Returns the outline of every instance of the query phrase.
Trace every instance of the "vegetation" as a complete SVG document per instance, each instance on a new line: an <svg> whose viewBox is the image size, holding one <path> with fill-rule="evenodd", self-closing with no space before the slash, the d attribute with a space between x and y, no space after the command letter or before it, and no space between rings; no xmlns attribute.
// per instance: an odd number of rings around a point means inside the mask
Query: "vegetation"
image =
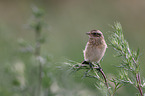
<svg viewBox="0 0 145 96"><path fill-rule="evenodd" d="M109 38L111 43L110 45L112 46L117 53L116 57L120 57L120 59L122 59L121 65L116 67L116 68L120 68L120 73L115 77L108 81L110 81L114 83L114 85L108 84L107 78L106 77L102 69L97 69L99 68L95 66L99 66L98 64L94 64L93 69L89 66L87 65L83 65L80 63L73 65L72 63L72 71L75 72L80 70L83 69L87 72L84 73L84 77L86 77L93 78L97 80L96 85L97 88L101 90L101 93L103 93L103 96L115 96L116 91L122 87L123 86L125 86L129 84L134 86L138 89L140 96L143 96L143 92L142 88L143 86L142 81L140 75L140 64L138 60L140 55L139 54L139 48L137 52L136 51L132 51L129 47L129 45L127 41L124 38L122 30L122 27L120 23L115 23L112 27L114 30L110 38Z"/></svg>
<svg viewBox="0 0 145 96"><path fill-rule="evenodd" d="M23 2L0 1L1 8L0 29L0 53L0 96L124 96L134 96L132 95L143 96L144 94L144 88L145 84L143 76L144 76L143 60L141 60L144 56L140 54L141 48L136 51L131 50L139 46L143 46L144 42L136 43L140 41L131 40L134 36L133 33L136 32L133 27L129 28L124 28L128 33L123 32L122 28L120 23L115 23L112 27L113 31L109 34L107 34L107 30L111 30L104 27L102 29L102 25L110 23L113 21L114 14L110 15L113 9L119 8L119 6L116 8L112 7L111 3L103 1L98 2L97 0L92 2L88 1L87 2L77 1L69 1L69 0L65 2L61 1L50 0L39 0L36 2L44 7L45 11L36 7L32 7L32 10L29 8L27 3L31 3L35 1L23 1ZM82 51L84 48L88 38L84 33L92 29L96 29L96 25L103 33L106 41L109 46L105 54L104 59L100 63L102 69L98 69L99 64L93 64L93 69L91 69L89 65L83 65L79 62L83 62L83 55ZM137 33L136 37L141 40L141 39L137 37L142 35ZM125 24L131 26L127 23L122 22L123 26ZM127 31L134 30L131 34ZM136 29L139 32L145 32L140 30ZM110 57L115 53L115 57ZM7 12L10 7L11 10ZM138 15L140 11L137 10ZM109 8L110 4L112 8ZM99 15L98 16L99 11L101 14ZM120 14L119 11L120 16L125 16ZM104 12L105 14L101 13Z"/></svg>

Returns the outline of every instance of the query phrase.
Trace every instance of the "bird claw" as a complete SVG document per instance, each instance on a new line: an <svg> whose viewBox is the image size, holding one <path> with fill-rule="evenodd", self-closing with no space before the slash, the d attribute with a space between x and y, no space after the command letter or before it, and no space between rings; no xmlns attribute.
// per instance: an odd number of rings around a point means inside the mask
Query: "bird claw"
<svg viewBox="0 0 145 96"><path fill-rule="evenodd" d="M95 64L92 63L87 61L83 61L82 64L89 64L89 65L91 69L95 69L99 70L102 69L99 63ZM95 67L94 68L94 66L95 66Z"/></svg>
<svg viewBox="0 0 145 96"><path fill-rule="evenodd" d="M87 61L83 61L82 64L89 64L89 62Z"/></svg>
<svg viewBox="0 0 145 96"><path fill-rule="evenodd" d="M90 68L93 69L93 64L92 63L87 61L83 61L82 64L89 64Z"/></svg>

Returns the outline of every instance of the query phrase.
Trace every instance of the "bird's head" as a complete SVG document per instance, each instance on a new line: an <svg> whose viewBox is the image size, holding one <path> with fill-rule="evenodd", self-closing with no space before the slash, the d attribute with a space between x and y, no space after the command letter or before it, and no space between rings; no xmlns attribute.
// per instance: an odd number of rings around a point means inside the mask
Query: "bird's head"
<svg viewBox="0 0 145 96"><path fill-rule="evenodd" d="M88 35L89 35L90 38L95 38L93 39L97 38L95 39L99 38L102 38L103 40L104 37L101 31L99 30L90 30L92 31L85 33Z"/></svg>

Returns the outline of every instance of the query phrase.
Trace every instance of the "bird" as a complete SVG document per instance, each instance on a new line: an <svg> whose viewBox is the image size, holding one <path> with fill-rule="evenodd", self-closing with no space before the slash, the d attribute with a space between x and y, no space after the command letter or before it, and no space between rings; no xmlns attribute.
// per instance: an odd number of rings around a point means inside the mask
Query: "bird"
<svg viewBox="0 0 145 96"><path fill-rule="evenodd" d="M84 52L83 50L84 56L84 62L83 60L82 64L89 64L90 66L91 67L92 67L92 63L97 63L98 65L100 61L104 55L106 51L107 45L104 38L103 33L99 30L91 30L91 31L86 33L89 37L89 39L87 43ZM100 67L99 64L98 66Z"/></svg>

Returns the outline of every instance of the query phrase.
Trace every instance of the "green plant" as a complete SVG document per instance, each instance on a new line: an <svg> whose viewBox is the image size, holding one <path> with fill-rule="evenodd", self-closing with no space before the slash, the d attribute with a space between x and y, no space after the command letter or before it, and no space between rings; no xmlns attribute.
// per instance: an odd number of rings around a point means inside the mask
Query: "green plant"
<svg viewBox="0 0 145 96"><path fill-rule="evenodd" d="M36 62L39 66L39 73L38 80L39 78L38 87L38 91L37 92L38 96L42 94L41 93L42 87L41 89L42 85L42 74L43 70L42 67L43 61L43 57L42 59L40 52L41 54L41 44L44 43L40 41L42 41L42 37L41 37L43 22L42 21L43 11L35 7L33 9L33 13L34 21L31 26L32 26L33 30L34 28L35 36L35 42L36 40L35 49L35 53L34 53L36 58Z"/></svg>
<svg viewBox="0 0 145 96"><path fill-rule="evenodd" d="M29 62L29 64L26 68L25 75L28 77L25 77L27 84L25 90L23 90L25 94L28 94L28 96L42 96L42 94L51 95L52 95L50 91L51 79L51 77L47 74L51 73L52 69L50 69L50 60L49 55L45 56L47 55L42 54L41 48L44 42L45 42L45 38L43 37L43 33L44 33L42 29L43 29L45 24L44 25L43 15L44 17L44 12L43 10L36 7L33 7L32 13L33 11L32 18L28 21L30 21L28 27L29 27L33 30L35 39L34 42L30 42L33 44L30 44L27 42L23 40L20 40L20 44L22 49L21 52L26 54L23 55L26 56L27 56L27 54L31 55L27 58L31 58L31 62ZM28 62L29 60L27 59L26 61ZM16 81L15 83L17 83Z"/></svg>
<svg viewBox="0 0 145 96"><path fill-rule="evenodd" d="M129 44L128 43L124 38L121 24L119 23L115 23L115 24L112 28L114 29L114 33L112 35L110 39L111 45L117 53L117 57L121 57L122 61L122 62L119 67L120 68L122 69L120 76L121 77L115 80L114 78L113 81L115 84L115 90L119 88L120 88L120 85L121 87L123 83L128 83L134 85L138 90L141 96L143 96L142 86L141 82L140 73L140 64L138 60L139 60L139 49L136 51L138 52L134 51L133 51L129 48Z"/></svg>
<svg viewBox="0 0 145 96"><path fill-rule="evenodd" d="M117 90L123 86L127 85L128 84L134 85L138 90L141 96L143 96L143 93L142 88L143 84L141 84L140 71L140 64L138 60L139 58L139 48L137 52L136 51L132 51L129 47L129 45L127 41L124 38L121 25L120 23L115 23L113 27L112 25L113 30L114 30L112 34L111 32L111 37L109 39L111 43L110 45L112 46L117 53L117 57L121 57L122 63L116 68L120 68L121 69L119 75L118 75L110 80L109 81L113 82L114 86L114 87L109 84L107 78L102 69L98 69L99 64L93 64L93 68L90 68L90 66L82 64L77 62L72 62L70 59L68 64L72 67L69 68L73 71L71 72L76 72L80 70L85 70L84 77L86 77L93 78L97 80L96 87L101 90L101 91L103 94L103 96L105 95L114 96Z"/></svg>

